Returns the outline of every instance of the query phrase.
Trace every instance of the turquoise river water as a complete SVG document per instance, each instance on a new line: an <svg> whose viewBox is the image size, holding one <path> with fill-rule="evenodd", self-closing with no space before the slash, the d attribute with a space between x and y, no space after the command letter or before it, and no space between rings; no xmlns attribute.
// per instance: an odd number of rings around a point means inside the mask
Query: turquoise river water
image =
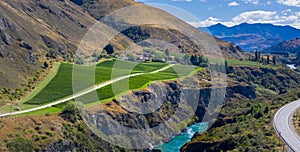
<svg viewBox="0 0 300 152"><path fill-rule="evenodd" d="M179 135L173 138L170 142L159 145L154 148L162 151L163 152L179 152L181 147L186 143L190 141L193 136L196 132L203 132L207 130L208 124L209 123L198 123L188 127L186 131Z"/></svg>

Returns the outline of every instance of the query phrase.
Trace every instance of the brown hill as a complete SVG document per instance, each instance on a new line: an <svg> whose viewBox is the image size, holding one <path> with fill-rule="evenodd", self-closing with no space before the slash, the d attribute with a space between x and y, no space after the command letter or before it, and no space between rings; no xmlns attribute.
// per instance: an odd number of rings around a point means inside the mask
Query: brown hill
<svg viewBox="0 0 300 152"><path fill-rule="evenodd" d="M265 50L264 52L273 53L277 52L278 53L286 53L295 54L300 53L300 38L295 38L297 39L294 39L282 42L276 45Z"/></svg>
<svg viewBox="0 0 300 152"><path fill-rule="evenodd" d="M21 83L26 82L28 78L32 77L35 73L37 71L41 69L40 59L52 48L64 55L71 54L76 48L80 40L88 29L95 21L91 16L83 12L81 8L68 1L61 1L55 0L50 2L46 0L28 0L24 1L14 0L0 0L0 70L1 68L0 77L0 87L7 87L15 89L20 87Z"/></svg>
<svg viewBox="0 0 300 152"><path fill-rule="evenodd" d="M88 1L72 0L77 3L74 3L69 0L53 0L50 2L47 0L1 0L0 5L0 88L5 87L14 89L20 88L22 84L26 84L36 73L42 69L41 62L46 60L45 56L51 50L67 60L71 60L80 42L90 27L96 23L96 19L101 19L118 9L138 3L131 0L86 0ZM123 18L122 14L115 13L115 19L122 19L126 20L127 24L135 24L136 20L144 26L136 26L140 31L129 30L129 32L121 32L125 35L116 37L110 42L116 50L122 50L129 46L131 46L142 33L149 35L143 39L150 38L159 38L176 46L182 45L181 47L193 54L199 53L203 47L208 44L206 39L200 40L203 42L203 46L196 46L191 42L193 41L184 35L189 35L185 32L196 33L204 37L205 34L173 16L163 11L148 6L144 6L134 10L139 16L133 14L129 17ZM218 44L221 48L227 57L239 58L243 58L243 53L236 47L229 43L222 42L218 40ZM171 27L162 27L163 23L168 23ZM110 20L105 20L106 24L112 24ZM185 29L179 32L178 29ZM97 48L100 52L102 48ZM217 49L212 47L211 49ZM115 26L120 27L120 25ZM128 35L133 34L133 36Z"/></svg>
<svg viewBox="0 0 300 152"><path fill-rule="evenodd" d="M98 20L106 15L113 12L114 11L131 5L138 4L138 3L133 0L71 0L71 1L80 6L85 10L92 16L96 19Z"/></svg>
<svg viewBox="0 0 300 152"><path fill-rule="evenodd" d="M108 1L94 1L92 0L81 5L81 6L89 12L93 16L97 19L100 19L100 21L116 29L131 40L132 40L136 43L149 39L158 39L166 42L184 49L185 52L191 54L200 54L206 49L210 47L211 51L206 50L207 55L217 49L215 46L220 47L225 57L239 59L245 56L239 47L235 46L231 43L223 42L217 38L217 43L213 44L211 43L216 40L212 40L207 37L213 38L205 33L198 30L190 25L175 17L169 14L164 11L145 5L141 5L130 0L122 2L113 0L109 2L117 5L116 10L122 6L122 10L109 11L109 13L103 13L103 10L97 6L106 6ZM116 49L114 50L122 50L125 48L120 47L120 43L119 43L122 38L117 38L117 40L112 40L113 45ZM129 43L124 46L127 46L133 45ZM86 6L88 2L89 7ZM130 5L132 4L138 4L136 5ZM192 42L196 40L198 42ZM200 46L199 43L203 43ZM131 27L127 28L124 27Z"/></svg>

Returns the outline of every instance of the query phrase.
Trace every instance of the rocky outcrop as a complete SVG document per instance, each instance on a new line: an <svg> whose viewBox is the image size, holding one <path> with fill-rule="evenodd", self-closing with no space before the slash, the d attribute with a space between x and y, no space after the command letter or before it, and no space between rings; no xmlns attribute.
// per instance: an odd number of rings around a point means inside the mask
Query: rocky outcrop
<svg viewBox="0 0 300 152"><path fill-rule="evenodd" d="M217 114L213 108L213 110L208 108L210 102L217 102L210 104L214 105L219 101L211 101L212 88L188 89L183 88L179 82L173 81L174 82L156 83L150 85L147 89L133 92L123 96L109 103L105 104L104 109L86 113L86 119L90 121L91 125L96 127L101 132L103 132L112 136L117 134L120 132L125 132L131 129L143 129L150 128L146 135L142 135L136 137L139 142L138 145L152 144L157 145L161 142L167 142L174 136L178 135L181 131L185 129L185 125L194 123L195 122L201 122L205 114L206 118L212 118ZM252 99L256 98L255 92L252 86L242 86L238 85L236 86L231 86L226 89L226 100L230 98L235 98L236 95L242 96L251 100ZM170 138L163 138L164 140L160 140L154 141L151 137L157 137L154 139L161 139L162 135ZM181 118L187 118L190 114L192 116L187 120ZM180 127L181 126L177 124L186 124ZM194 105L193 101L198 101ZM155 128L155 131L150 129ZM122 136L117 138L122 139ZM162 128L159 127L163 124Z"/></svg>
<svg viewBox="0 0 300 152"><path fill-rule="evenodd" d="M255 91L254 87L249 85L248 86L238 85L237 86L229 87L227 89L227 98L232 98L236 97L235 94L239 94L251 100L251 99L255 99L257 97Z"/></svg>

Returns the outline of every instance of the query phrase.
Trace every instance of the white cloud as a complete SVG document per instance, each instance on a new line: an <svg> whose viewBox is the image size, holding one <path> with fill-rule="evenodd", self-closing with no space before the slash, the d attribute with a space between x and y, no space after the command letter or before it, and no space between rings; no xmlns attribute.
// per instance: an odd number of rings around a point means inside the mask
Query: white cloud
<svg viewBox="0 0 300 152"><path fill-rule="evenodd" d="M268 23L278 25L289 25L300 29L300 22L299 24L300 16L300 12L293 12L289 9L281 12L269 11L258 10L256 11L244 12L232 18L231 20L227 21L223 21L220 19L212 17L209 17L208 19L195 23L189 23L197 27L205 27L219 23L221 23L228 26L232 26L240 24L245 22L250 23Z"/></svg>
<svg viewBox="0 0 300 152"><path fill-rule="evenodd" d="M199 22L187 22L193 26L198 27L206 27L216 24L220 22L220 19L212 17L209 17L209 18L203 21Z"/></svg>
<svg viewBox="0 0 300 152"><path fill-rule="evenodd" d="M235 1L232 2L228 3L228 6L236 6L241 5Z"/></svg>
<svg viewBox="0 0 300 152"><path fill-rule="evenodd" d="M259 23L270 22L268 21L273 20L276 14L276 12L274 11L263 11L260 10L256 11L246 12L239 14L240 15L234 17L233 19L232 17L232 22L235 23L241 23L245 22L252 23Z"/></svg>
<svg viewBox="0 0 300 152"><path fill-rule="evenodd" d="M298 0L276 0L277 2L277 3L285 5L290 6L300 7L300 1Z"/></svg>
<svg viewBox="0 0 300 152"><path fill-rule="evenodd" d="M241 0L246 4L250 3L251 4L258 5L259 4L259 0Z"/></svg>

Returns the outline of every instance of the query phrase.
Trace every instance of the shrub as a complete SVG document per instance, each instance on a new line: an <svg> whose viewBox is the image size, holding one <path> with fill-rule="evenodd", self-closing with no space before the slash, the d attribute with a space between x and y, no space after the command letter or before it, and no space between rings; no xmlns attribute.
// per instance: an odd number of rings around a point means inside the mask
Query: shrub
<svg viewBox="0 0 300 152"><path fill-rule="evenodd" d="M33 142L22 138L18 138L13 141L7 144L8 149L12 152L30 152L34 151L35 147L36 146L32 143Z"/></svg>
<svg viewBox="0 0 300 152"><path fill-rule="evenodd" d="M81 103L75 102L77 103L73 102L69 102L64 108L62 114L62 116L71 121L72 122L74 122L80 119L80 114L83 114L84 110L84 105Z"/></svg>

